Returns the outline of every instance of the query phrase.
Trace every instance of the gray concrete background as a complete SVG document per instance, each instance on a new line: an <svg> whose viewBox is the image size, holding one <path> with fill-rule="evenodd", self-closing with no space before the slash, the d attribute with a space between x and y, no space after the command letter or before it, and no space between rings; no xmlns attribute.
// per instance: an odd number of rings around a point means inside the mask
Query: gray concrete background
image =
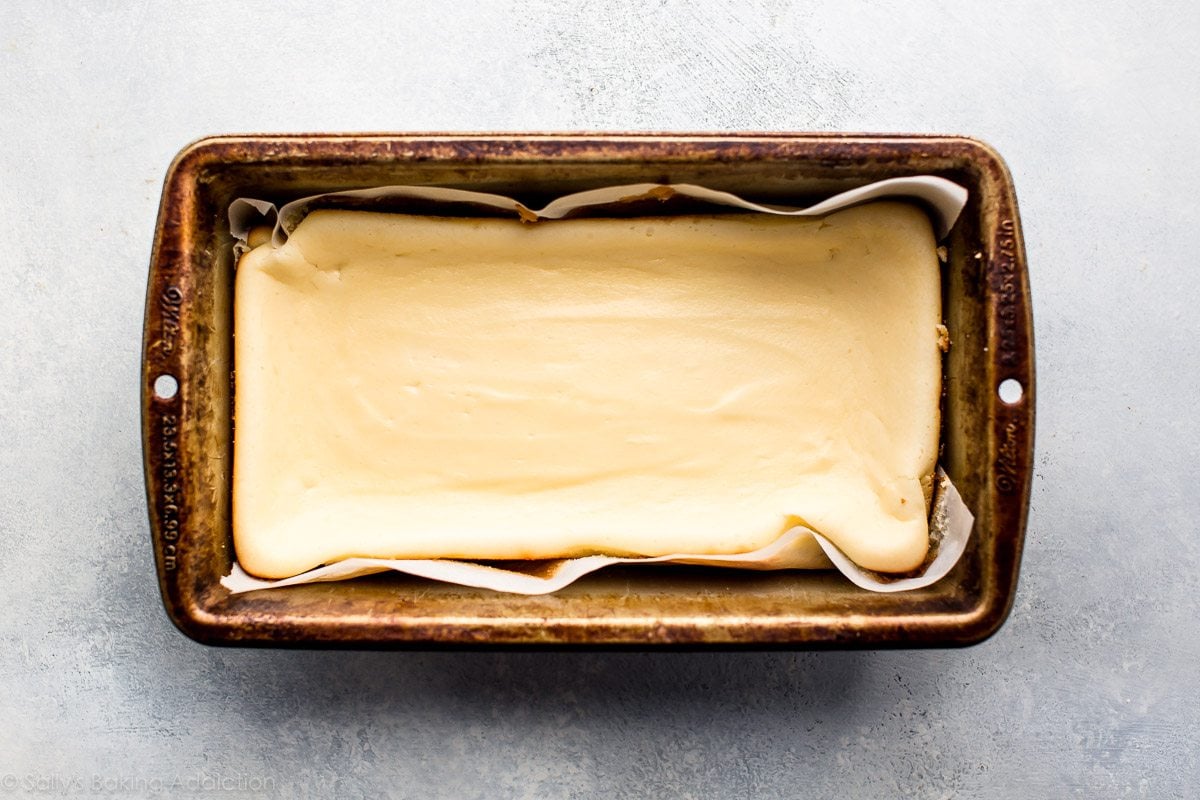
<svg viewBox="0 0 1200 800"><path fill-rule="evenodd" d="M0 527L0 794L248 795L256 780L277 796L414 797L922 797L1195 797L1200 790L1197 610L1200 278L1197 260L1200 5L1193 3L727 3L519 3L298 3L269 10L199 2L62 5L7 1L0 10ZM988 643L963 651L778 654L410 654L215 650L190 643L167 623L154 585L141 473L137 402L144 283L162 176L174 152L193 138L218 131L770 129L965 132L991 141L1009 160L1018 187L1032 272L1040 379L1037 472L1021 585L1010 622Z"/></svg>

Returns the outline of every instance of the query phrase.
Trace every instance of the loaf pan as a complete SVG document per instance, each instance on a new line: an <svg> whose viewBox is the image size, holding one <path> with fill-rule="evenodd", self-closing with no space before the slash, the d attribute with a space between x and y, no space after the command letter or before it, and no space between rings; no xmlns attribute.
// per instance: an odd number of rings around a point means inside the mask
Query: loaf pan
<svg viewBox="0 0 1200 800"><path fill-rule="evenodd" d="M1015 193L1008 170L995 150L973 139L949 136L764 134L730 135L320 135L222 135L185 147L168 169L155 235L147 289L141 389L142 432L151 535L163 601L169 617L187 636L209 644L350 647L859 647L967 645L997 631L1011 608L1019 567L1032 473L1035 386L1030 292ZM953 345L945 359L941 463L977 518L966 555L946 578L924 589L888 594L864 592L833 572L751 573L690 567L606 569L552 595L531 597L496 593L390 574L232 595L219 583L234 561L231 529L232 399L236 381L232 353L233 256L226 211L234 197L249 196L281 202L320 192L393 184L447 185L517 197L531 207L567 193L608 185L648 182L701 184L763 201L797 205L878 179L925 174L943 176L969 189L969 203L947 239L942 302Z"/></svg>

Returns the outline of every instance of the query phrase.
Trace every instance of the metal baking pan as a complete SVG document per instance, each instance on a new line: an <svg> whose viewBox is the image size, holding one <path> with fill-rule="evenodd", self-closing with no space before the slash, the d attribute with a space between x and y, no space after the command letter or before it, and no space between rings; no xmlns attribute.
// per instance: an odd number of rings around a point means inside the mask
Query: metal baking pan
<svg viewBox="0 0 1200 800"><path fill-rule="evenodd" d="M1001 157L985 144L963 137L887 135L322 135L231 136L208 138L183 149L167 172L150 266L144 331L141 398L144 457L151 533L162 595L169 618L189 637L210 644L374 647L556 646L561 647L855 647L965 645L985 639L1004 622L1015 593L1032 473L1035 384L1030 293L1014 187ZM832 572L746 573L689 567L611 568L551 595L531 597L499 594L392 574L232 595L219 584L234 560L230 522L234 373L232 354L233 260L226 211L231 200L245 194L281 202L319 192L393 183L453 186L515 196L530 204L596 186L639 182L696 183L770 202L797 203L880 179L917 174L941 175L968 188L971 200L945 242L944 312L954 343L944 362L943 466L976 516L973 538L963 559L945 579L925 589L891 594L867 593ZM1015 380L1023 392L1014 403L1000 400L999 385Z"/></svg>

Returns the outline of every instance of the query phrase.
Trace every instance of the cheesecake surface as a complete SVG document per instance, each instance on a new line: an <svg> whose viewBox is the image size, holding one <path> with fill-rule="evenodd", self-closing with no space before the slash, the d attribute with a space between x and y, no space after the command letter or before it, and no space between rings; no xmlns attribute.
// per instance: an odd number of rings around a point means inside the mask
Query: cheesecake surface
<svg viewBox="0 0 1200 800"><path fill-rule="evenodd" d="M823 533L860 566L891 573L919 566L928 549L927 490L937 457L941 379L939 269L930 219L915 205L877 202L806 220L755 214L567 220L541 223L326 210L307 215L282 246L260 245L241 256L236 274L233 527L237 560L252 575L279 579L346 557L528 559L588 555L722 554L755 551L799 523Z"/></svg>

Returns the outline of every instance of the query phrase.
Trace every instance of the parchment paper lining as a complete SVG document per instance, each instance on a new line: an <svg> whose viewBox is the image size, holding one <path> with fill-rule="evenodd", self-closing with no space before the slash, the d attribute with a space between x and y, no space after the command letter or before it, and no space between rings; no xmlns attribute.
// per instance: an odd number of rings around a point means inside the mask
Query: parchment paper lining
<svg viewBox="0 0 1200 800"><path fill-rule="evenodd" d="M580 558L497 565L453 560L435 560L350 558L281 580L260 580L245 573L236 562L220 583L233 593L316 582L343 580L386 571L396 571L433 580L505 592L531 595L555 592L590 573L613 564L675 563L757 570L835 568L860 588L877 592L895 592L921 588L937 582L951 570L965 550L975 520L956 489L939 466L930 516L930 550L921 568L904 575L886 575L859 568L823 535L805 527L792 528L767 547L748 553L725 555L674 554L648 558L625 558L599 555ZM236 238L235 255L246 251L248 231L262 225L273 225L272 245L279 246L311 208L343 200L388 202L389 207L407 200L417 203L492 209L510 213L526 222L560 219L593 207L682 197L753 212L787 216L818 216L867 201L891 197L918 199L929 208L939 237L947 235L968 199L965 188L934 175L884 180L845 192L806 208L761 205L729 193L689 184L639 184L601 188L562 197L535 211L512 198L457 189L416 186L390 186L316 195L296 200L278 208L270 202L246 198L236 199L229 208L230 231Z"/></svg>

